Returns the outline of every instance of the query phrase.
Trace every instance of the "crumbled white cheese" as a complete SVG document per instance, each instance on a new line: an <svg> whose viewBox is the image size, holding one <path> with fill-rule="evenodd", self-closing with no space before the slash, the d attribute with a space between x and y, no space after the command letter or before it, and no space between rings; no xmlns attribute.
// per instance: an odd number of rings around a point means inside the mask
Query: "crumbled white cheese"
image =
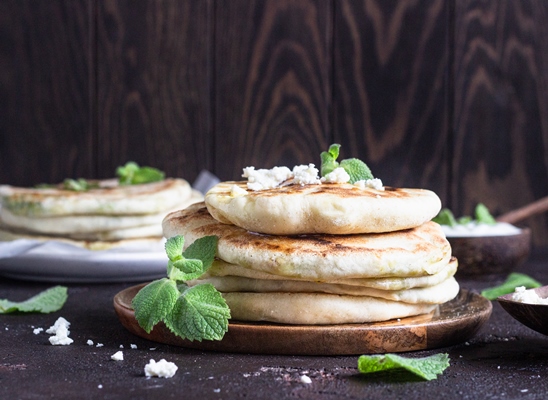
<svg viewBox="0 0 548 400"><path fill-rule="evenodd" d="M231 196L234 197L244 196L248 194L248 192L244 189L237 185L232 185L231 190Z"/></svg>
<svg viewBox="0 0 548 400"><path fill-rule="evenodd" d="M357 181L353 184L363 189L367 188L371 188L376 190L383 191L384 187L382 181L378 178L373 178L375 179L370 179Z"/></svg>
<svg viewBox="0 0 548 400"><path fill-rule="evenodd" d="M153 359L150 359L149 363L145 366L144 370L146 377L156 376L166 378L170 378L174 376L178 368L174 363L166 361L165 359L161 359L161 360L157 362Z"/></svg>
<svg viewBox="0 0 548 400"><path fill-rule="evenodd" d="M512 295L512 300L523 303L532 304L541 304L548 305L548 298L543 298L538 295L533 289L529 290L526 290L525 286L520 286L515 288L515 292Z"/></svg>
<svg viewBox="0 0 548 400"><path fill-rule="evenodd" d="M495 224L490 224L480 223L473 221L467 224L460 224L455 226L441 225L443 231L447 237L490 236L506 236L519 234L522 230L508 223L498 222Z"/></svg>
<svg viewBox="0 0 548 400"><path fill-rule="evenodd" d="M94 344L94 342L92 340L88 339L86 343L88 344L86 345L93 346Z"/></svg>
<svg viewBox="0 0 548 400"><path fill-rule="evenodd" d="M292 171L286 167L275 167L271 169L263 169L255 170L255 167L244 167L242 176L248 179L247 188L256 191L266 189L274 188L292 177Z"/></svg>
<svg viewBox="0 0 548 400"><path fill-rule="evenodd" d="M130 345L131 349L137 349L137 345L136 344L132 344Z"/></svg>
<svg viewBox="0 0 548 400"><path fill-rule="evenodd" d="M340 167L337 167L331 172L325 175L322 179L323 182L336 183L346 183L350 181L350 177L349 175L344 168Z"/></svg>
<svg viewBox="0 0 548 400"><path fill-rule="evenodd" d="M52 345L70 345L74 341L67 336L70 334L69 328L70 324L67 320L62 317L59 317L52 327L46 330L46 333L53 335L48 339Z"/></svg>
<svg viewBox="0 0 548 400"><path fill-rule="evenodd" d="M298 165L293 168L293 175L294 183L302 185L313 184L320 184L321 182L318 176L319 171L314 164L310 164L306 165Z"/></svg>
<svg viewBox="0 0 548 400"><path fill-rule="evenodd" d="M301 382L307 384L313 383L312 382L311 378L306 375L302 375L300 378Z"/></svg>
<svg viewBox="0 0 548 400"><path fill-rule="evenodd" d="M120 344L119 348L123 349L124 348L123 344Z"/></svg>
<svg viewBox="0 0 548 400"><path fill-rule="evenodd" d="M101 343L98 343L97 342L96 347L102 347L105 346Z"/></svg>
<svg viewBox="0 0 548 400"><path fill-rule="evenodd" d="M113 360L118 361L122 361L124 358L123 353L122 351L118 351L112 355L111 358Z"/></svg>
<svg viewBox="0 0 548 400"><path fill-rule="evenodd" d="M44 330L44 329L40 327L38 328L33 329L33 333L36 335L37 335Z"/></svg>

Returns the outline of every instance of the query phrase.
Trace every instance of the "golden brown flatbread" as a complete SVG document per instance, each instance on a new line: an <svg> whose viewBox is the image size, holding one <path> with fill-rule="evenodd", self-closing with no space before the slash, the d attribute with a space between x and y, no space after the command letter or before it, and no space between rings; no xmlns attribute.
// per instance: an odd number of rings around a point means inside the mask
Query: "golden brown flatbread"
<svg viewBox="0 0 548 400"><path fill-rule="evenodd" d="M387 187L383 190L364 188L346 183L328 183L303 185L293 184L257 191L247 190L246 182L220 182L206 193L205 200L208 210L215 219L226 224L233 224L249 231L275 235L322 234L349 234L390 232L419 226L436 216L441 208L441 201L435 193L426 189L398 188Z"/></svg>
<svg viewBox="0 0 548 400"><path fill-rule="evenodd" d="M219 237L217 252L218 258L243 267L284 277L293 277L311 281L328 281L336 279L375 278L388 277L405 277L433 275L443 270L451 259L451 248L439 225L433 222L427 222L415 228L393 232L379 234L331 235L312 235L278 236L253 233L237 226L220 223L211 216L203 202L192 205L185 209L168 214L162 224L165 237L184 235L186 247L200 237L214 235Z"/></svg>

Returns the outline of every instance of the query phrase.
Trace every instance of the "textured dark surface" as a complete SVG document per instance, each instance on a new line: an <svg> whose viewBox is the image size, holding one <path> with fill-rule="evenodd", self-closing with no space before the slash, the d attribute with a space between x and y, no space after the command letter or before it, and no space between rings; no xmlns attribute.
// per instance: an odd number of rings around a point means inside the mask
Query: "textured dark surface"
<svg viewBox="0 0 548 400"><path fill-rule="evenodd" d="M117 318L112 305L113 295L134 283L69 285L69 299L61 311L52 314L0 315L0 399L60 398L108 398L263 399L298 398L343 399L426 399L485 399L508 398L544 399L548 390L548 338L518 323L495 302L492 316L476 336L466 342L446 348L401 354L412 358L442 352L449 353L451 366L434 381L414 381L405 376L360 376L357 370L357 356L329 357L269 356L204 352L150 342L133 335L124 329ZM22 300L50 286L50 284L0 279L0 298ZM71 323L71 335L75 342L69 346L51 346L46 333L34 334L33 327L49 328L60 315ZM173 379L145 378L144 367L152 357L157 361L162 358L177 364L179 369ZM537 252L518 271L527 273L543 283L548 282L548 252ZM459 281L463 288L478 290L500 283L506 276L494 278ZM124 345L124 361L113 361L109 357L120 349ZM308 384L301 382L300 375L308 375L313 382ZM86 345L88 338L104 347ZM137 345L137 349L130 349L131 344Z"/></svg>

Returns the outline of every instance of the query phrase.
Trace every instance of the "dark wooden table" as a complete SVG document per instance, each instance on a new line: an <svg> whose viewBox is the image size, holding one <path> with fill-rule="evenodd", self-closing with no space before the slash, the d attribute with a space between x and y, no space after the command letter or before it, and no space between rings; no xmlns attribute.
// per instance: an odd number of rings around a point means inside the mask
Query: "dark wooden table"
<svg viewBox="0 0 548 400"><path fill-rule="evenodd" d="M338 399L499 399L545 399L548 395L548 338L516 322L495 301L491 318L473 338L455 346L411 353L406 356L425 356L445 351L450 355L450 366L438 379L430 381L414 381L405 376L362 376L357 371L357 356L327 357L287 356L271 356L215 353L192 350L151 342L133 335L122 327L113 309L112 300L115 293L135 283L111 283L107 284L69 284L69 298L62 310L51 314L0 315L0 399L71 398L111 398L258 399L305 398ZM37 283L0 278L0 298L23 300L50 286L50 283ZM51 346L45 333L33 334L34 327L49 328L60 315L71 323L71 337L75 342L68 346ZM535 251L528 262L518 269L548 284L548 251ZM176 375L171 379L145 377L144 366L152 359L158 361L163 358L179 366ZM472 279L459 278L461 287L477 291L501 282L506 276L492 278ZM124 361L113 361L110 356L119 350L123 344ZM312 383L301 382L300 375L310 376ZM87 344L88 339L94 341L93 347Z"/></svg>

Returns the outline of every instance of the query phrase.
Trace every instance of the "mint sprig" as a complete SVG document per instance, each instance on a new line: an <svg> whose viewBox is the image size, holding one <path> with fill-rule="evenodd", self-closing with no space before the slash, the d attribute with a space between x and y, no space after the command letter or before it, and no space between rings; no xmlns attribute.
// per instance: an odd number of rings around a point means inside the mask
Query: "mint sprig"
<svg viewBox="0 0 548 400"><path fill-rule="evenodd" d="M339 155L340 144L332 144L327 152L326 150L320 154L321 162L321 168L320 172L322 177L324 177L338 167L342 167L349 175L351 184L361 180L366 180L373 179L374 177L369 167L362 161L356 158L344 159L340 163L336 161Z"/></svg>
<svg viewBox="0 0 548 400"><path fill-rule="evenodd" d="M60 310L68 298L67 287L61 286L55 286L44 291L22 302L15 302L5 299L0 299L0 314L19 312L28 312L51 313Z"/></svg>
<svg viewBox="0 0 548 400"><path fill-rule="evenodd" d="M542 286L542 284L533 278L525 274L521 273L510 273L505 281L500 285L493 287L487 288L481 291L481 295L490 300L495 300L499 297L514 292L516 287L523 286L527 289L536 288Z"/></svg>
<svg viewBox="0 0 548 400"><path fill-rule="evenodd" d="M449 358L447 353L440 353L428 357L418 358L405 358L394 354L378 355L363 355L358 358L358 370L362 373L366 374L384 371L398 371L405 370L417 376L426 380L432 380L437 378L437 375L441 374L449 365Z"/></svg>
<svg viewBox="0 0 548 400"><path fill-rule="evenodd" d="M119 183L122 185L131 185L155 182L165 180L165 173L155 168L146 166L140 167L137 163L130 161L123 166L119 166L116 170L116 174L119 179Z"/></svg>
<svg viewBox="0 0 548 400"><path fill-rule="evenodd" d="M481 223L486 224L492 225L496 224L496 220L491 214L487 207L482 203L478 203L475 208L474 214L474 218L470 216L463 216L457 219L454 216L451 210L447 208L443 208L438 214L437 216L431 219L441 225L445 225L453 227L459 225L465 225L471 222Z"/></svg>
<svg viewBox="0 0 548 400"><path fill-rule="evenodd" d="M176 335L189 340L221 340L228 329L228 319L230 319L230 311L222 295L210 284L201 284L190 287L185 282L197 278L207 271L213 263L217 249L218 237L214 236L208 236L198 239L184 251L184 237L179 235L168 239L165 246L166 253L169 259L167 267L167 277L151 282L140 290L131 302L135 312L135 317L141 327L149 334L157 323L162 322Z"/></svg>

